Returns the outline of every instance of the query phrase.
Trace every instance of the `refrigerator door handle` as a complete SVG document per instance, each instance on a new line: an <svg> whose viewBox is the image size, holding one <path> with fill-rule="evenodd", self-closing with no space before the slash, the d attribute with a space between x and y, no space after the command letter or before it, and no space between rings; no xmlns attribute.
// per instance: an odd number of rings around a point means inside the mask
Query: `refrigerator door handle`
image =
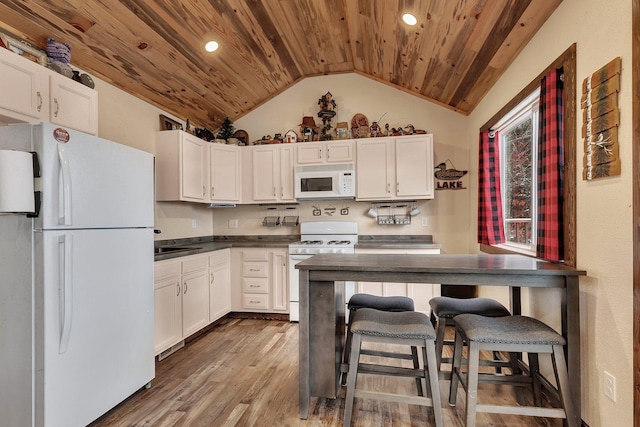
<svg viewBox="0 0 640 427"><path fill-rule="evenodd" d="M72 269L72 256L73 240L71 235L61 235L58 240L59 264L59 279L58 283L59 299L60 340L59 349L59 354L63 354L67 351L70 337L72 324L73 302Z"/></svg>
<svg viewBox="0 0 640 427"><path fill-rule="evenodd" d="M58 156L60 164L62 177L62 184L59 190L59 195L61 198L61 204L62 210L61 215L58 220L58 225L72 225L71 207L72 205L71 194L71 174L68 156L65 151L65 148L63 144L58 144Z"/></svg>

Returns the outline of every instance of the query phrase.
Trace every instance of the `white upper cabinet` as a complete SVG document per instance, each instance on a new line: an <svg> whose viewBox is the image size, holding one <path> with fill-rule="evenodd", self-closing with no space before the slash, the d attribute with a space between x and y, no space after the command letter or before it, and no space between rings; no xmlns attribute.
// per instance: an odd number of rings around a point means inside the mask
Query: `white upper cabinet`
<svg viewBox="0 0 640 427"><path fill-rule="evenodd" d="M294 165L293 161L294 157L293 147L289 144L285 145L269 145L252 147L252 201L257 203L266 202L290 202L295 201L293 186L293 169Z"/></svg>
<svg viewBox="0 0 640 427"><path fill-rule="evenodd" d="M376 138L356 141L356 164L357 200L429 199L434 197L433 139L431 134L391 138Z"/></svg>
<svg viewBox="0 0 640 427"><path fill-rule="evenodd" d="M210 144L210 190L209 194L211 202L227 203L236 203L240 202L242 190L241 185L241 158L240 147L221 144Z"/></svg>
<svg viewBox="0 0 640 427"><path fill-rule="evenodd" d="M209 198L208 192L209 162L208 143L194 136L178 130L160 131L156 133L156 201L179 201L208 202Z"/></svg>
<svg viewBox="0 0 640 427"><path fill-rule="evenodd" d="M396 197L405 199L410 198L434 198L434 173L433 150L433 143L432 134L426 135L401 138L395 139L395 155Z"/></svg>
<svg viewBox="0 0 640 427"><path fill-rule="evenodd" d="M20 56L7 49L0 49L0 118L6 122L49 122L93 135L98 135L98 92L80 83L52 71L38 64Z"/></svg>
<svg viewBox="0 0 640 427"><path fill-rule="evenodd" d="M98 92L80 83L59 74L52 72L50 76L50 100L49 104L50 118L49 122L94 135L98 135Z"/></svg>
<svg viewBox="0 0 640 427"><path fill-rule="evenodd" d="M357 199L367 200L384 199L389 199L393 198L391 185L394 180L394 141L389 138L378 138L371 140L361 140L356 142L357 159L356 164Z"/></svg>
<svg viewBox="0 0 640 427"><path fill-rule="evenodd" d="M0 49L0 106L0 116L28 122L46 120L48 116L48 77L41 65L26 59L6 49Z"/></svg>
<svg viewBox="0 0 640 427"><path fill-rule="evenodd" d="M346 163L354 161L354 140L345 140L343 141L309 142L296 144L296 164L301 165L329 163Z"/></svg>

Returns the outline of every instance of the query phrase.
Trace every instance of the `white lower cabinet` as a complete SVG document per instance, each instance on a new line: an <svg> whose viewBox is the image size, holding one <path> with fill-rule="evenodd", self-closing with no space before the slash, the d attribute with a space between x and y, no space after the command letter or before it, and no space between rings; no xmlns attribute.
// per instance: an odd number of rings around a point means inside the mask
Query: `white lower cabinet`
<svg viewBox="0 0 640 427"><path fill-rule="evenodd" d="M231 287L229 278L230 268L230 249L223 249L215 252L188 256L156 262L154 266L155 323L154 342L154 354L157 355L179 343L186 338L229 312Z"/></svg>
<svg viewBox="0 0 640 427"><path fill-rule="evenodd" d="M208 265L208 257L205 255L196 255L183 258L182 264L182 302L183 326L182 324L183 337L186 337L206 326L209 322L209 296Z"/></svg>
<svg viewBox="0 0 640 427"><path fill-rule="evenodd" d="M178 260L157 261L154 266L154 296L155 300L154 304L155 308L154 337L154 356L169 348L182 340L183 336L182 331L182 302L181 279L181 262Z"/></svg>
<svg viewBox="0 0 640 427"><path fill-rule="evenodd" d="M232 248L231 253L232 277L235 284L232 288L232 310L243 312L269 312L288 313L289 309L288 302L288 249L270 248Z"/></svg>
<svg viewBox="0 0 640 427"><path fill-rule="evenodd" d="M226 249L213 252L209 257L209 321L214 322L231 311L231 290L230 267L230 249Z"/></svg>
<svg viewBox="0 0 640 427"><path fill-rule="evenodd" d="M356 282L355 287L356 293L366 293L379 296L405 296L414 299L415 310L430 315L431 312L429 304L429 300L434 297L441 295L440 284L410 283L378 282ZM367 253L372 254L440 254L440 249L356 249L355 252L361 254Z"/></svg>

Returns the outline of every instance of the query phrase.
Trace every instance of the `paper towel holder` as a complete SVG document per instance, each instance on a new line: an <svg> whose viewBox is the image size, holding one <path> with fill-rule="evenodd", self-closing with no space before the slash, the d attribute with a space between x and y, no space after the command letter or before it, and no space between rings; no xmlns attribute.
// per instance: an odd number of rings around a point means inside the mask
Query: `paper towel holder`
<svg viewBox="0 0 640 427"><path fill-rule="evenodd" d="M41 207L41 191L34 191L34 196L33 212L27 211L3 211L3 213L23 214L30 218L38 217ZM23 153L27 154L31 154L32 164L33 178L39 178L41 175L41 171L37 152L29 151Z"/></svg>
<svg viewBox="0 0 640 427"><path fill-rule="evenodd" d="M41 205L41 191L34 191L34 213L26 213L27 218L34 218L39 216ZM33 162L33 174L34 178L41 178L40 164L39 159L37 152L31 151Z"/></svg>

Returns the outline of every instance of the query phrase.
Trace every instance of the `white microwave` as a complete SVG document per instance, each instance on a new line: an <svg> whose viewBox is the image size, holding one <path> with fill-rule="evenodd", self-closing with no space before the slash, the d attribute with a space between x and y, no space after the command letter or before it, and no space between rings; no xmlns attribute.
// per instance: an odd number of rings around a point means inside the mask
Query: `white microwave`
<svg viewBox="0 0 640 427"><path fill-rule="evenodd" d="M337 164L315 165L302 166L296 167L294 171L295 191L295 197L300 200L319 199L351 199L355 198L355 169L353 163L347 164Z"/></svg>

